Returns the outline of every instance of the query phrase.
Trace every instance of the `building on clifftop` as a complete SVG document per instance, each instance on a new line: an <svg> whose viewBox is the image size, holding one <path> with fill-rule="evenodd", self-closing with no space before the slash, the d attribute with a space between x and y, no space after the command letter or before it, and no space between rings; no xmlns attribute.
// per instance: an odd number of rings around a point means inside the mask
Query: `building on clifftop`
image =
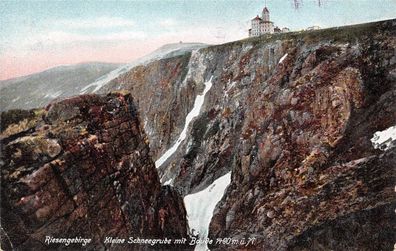
<svg viewBox="0 0 396 251"><path fill-rule="evenodd" d="M270 13L267 7L264 7L262 11L262 16L257 15L256 17L251 20L251 29L249 29L249 37L254 37L259 36L265 34L279 33L283 31L279 28L274 26L274 24L270 19Z"/></svg>

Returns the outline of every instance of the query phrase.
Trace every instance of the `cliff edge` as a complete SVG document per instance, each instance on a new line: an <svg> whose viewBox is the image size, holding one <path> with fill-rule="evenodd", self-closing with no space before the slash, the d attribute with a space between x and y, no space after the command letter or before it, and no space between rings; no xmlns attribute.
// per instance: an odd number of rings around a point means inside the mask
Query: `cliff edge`
<svg viewBox="0 0 396 251"><path fill-rule="evenodd" d="M95 249L148 249L149 245L141 245L113 246L105 241L106 237L133 238L179 238L187 236L187 224L183 202L177 192L171 187L161 187L157 172L149 154L148 140L140 125L138 114L130 94L122 93L113 93L106 95L85 95L68 98L48 105L46 109L39 109L28 111L15 110L2 113L1 152L1 206L2 246L5 250L46 249L78 249L82 248ZM66 245L50 238L75 238L92 239L85 246L80 243Z"/></svg>

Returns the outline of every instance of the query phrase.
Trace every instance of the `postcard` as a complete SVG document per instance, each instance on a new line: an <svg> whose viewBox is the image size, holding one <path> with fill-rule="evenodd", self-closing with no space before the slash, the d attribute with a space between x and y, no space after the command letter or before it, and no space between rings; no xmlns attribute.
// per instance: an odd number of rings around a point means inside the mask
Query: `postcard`
<svg viewBox="0 0 396 251"><path fill-rule="evenodd" d="M1 173L0 250L298 250L393 250L395 245L396 117L396 2L392 0L373 1L367 0L227 0L29 1L0 1L0 161Z"/></svg>

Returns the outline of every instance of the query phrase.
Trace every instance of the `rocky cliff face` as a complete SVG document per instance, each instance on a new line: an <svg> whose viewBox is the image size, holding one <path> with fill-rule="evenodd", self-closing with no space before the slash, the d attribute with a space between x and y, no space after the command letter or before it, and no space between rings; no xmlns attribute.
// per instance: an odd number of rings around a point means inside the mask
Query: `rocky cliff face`
<svg viewBox="0 0 396 251"><path fill-rule="evenodd" d="M129 244L126 246L103 244L106 237L182 238L187 236L187 226L185 208L179 194L169 186L161 187L157 171L149 154L148 139L141 126L137 111L130 94L112 93L107 95L84 95L49 104L48 108L28 111L10 111L2 114L1 150L1 214L2 248L20 250L64 249L66 244L46 243L48 237L63 238L72 237L89 238L93 240L84 247L80 244L71 244L66 247L74 250L82 248L95 249L144 249L151 246Z"/></svg>
<svg viewBox="0 0 396 251"><path fill-rule="evenodd" d="M208 92L199 116L191 122L187 136L172 156L159 167L163 182L170 182L184 194L196 192L206 187L219 177L232 170L232 181L214 213L210 227L210 237L214 239L221 237L253 237L256 243L249 248L271 250L296 249L392 249L395 218L391 216L395 203L393 189L396 163L395 147L383 152L374 148L370 140L374 133L396 124L396 57L395 20L369 24L317 31L266 36L206 48L181 57L159 61L125 74L105 88L127 88L139 99L139 109L147 114L145 124L153 150L154 157L158 159L177 138L185 123L185 117L192 108L196 95L202 92L205 82L211 79L212 87ZM240 248L244 247L215 245L211 248Z"/></svg>
<svg viewBox="0 0 396 251"><path fill-rule="evenodd" d="M120 236L186 236L185 208L176 191L186 195L197 216L210 216L209 238L231 238L236 241L210 244L211 249L292 250L390 250L394 245L395 220L393 211L395 207L394 186L396 161L395 138L390 138L385 147L379 149L371 143L374 133L396 125L396 20L301 33L291 33L253 38L179 54L135 67L103 87L100 92L107 93L113 90L128 89L136 99L137 108L132 104L130 96L121 94L86 95L51 104L47 110L15 111L2 114L2 142L3 147L2 178L2 215L3 239L22 249L28 246L40 247L43 237L50 234L79 235L88 232L95 237L92 249L105 247L98 241L109 233ZM198 191L209 199L222 197L211 216L192 197ZM157 167L162 183L172 184L162 188L150 154L157 160L173 146L178 146ZM251 241L247 247L240 243L242 239ZM142 122L136 117L137 109L142 115ZM143 126L147 132L147 139L142 130ZM201 219L193 219L198 226Z"/></svg>
<svg viewBox="0 0 396 251"><path fill-rule="evenodd" d="M142 116L143 125L148 135L150 135L150 148L154 158L157 158L170 146L180 133L183 126L186 115L192 107L197 92L197 88L195 84L187 84L183 82L186 76L191 52L185 54L180 56L155 61L147 65L138 66L107 84L99 92L106 93L113 90L127 89L136 97L136 102Z"/></svg>

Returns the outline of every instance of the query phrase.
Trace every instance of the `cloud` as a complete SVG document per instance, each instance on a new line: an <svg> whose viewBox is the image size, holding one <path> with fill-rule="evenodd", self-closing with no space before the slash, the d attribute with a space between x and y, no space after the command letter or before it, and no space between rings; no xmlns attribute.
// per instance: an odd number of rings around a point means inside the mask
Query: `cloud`
<svg viewBox="0 0 396 251"><path fill-rule="evenodd" d="M65 19L55 20L54 23L55 25L68 29L83 29L102 28L106 28L127 27L131 27L135 25L135 22L132 20L116 17L96 17L98 18L88 19L82 19L78 18L74 19Z"/></svg>

